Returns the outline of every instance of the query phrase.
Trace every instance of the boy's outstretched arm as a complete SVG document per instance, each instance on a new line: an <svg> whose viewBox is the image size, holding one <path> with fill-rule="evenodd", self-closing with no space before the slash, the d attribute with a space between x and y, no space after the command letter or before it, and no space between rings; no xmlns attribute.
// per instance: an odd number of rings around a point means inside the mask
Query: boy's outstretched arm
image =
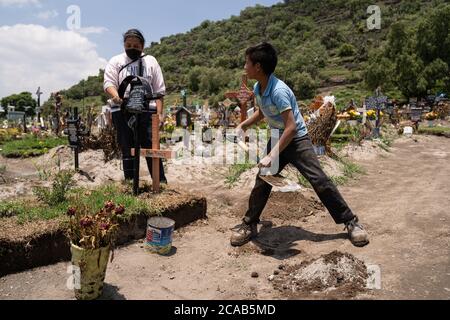
<svg viewBox="0 0 450 320"><path fill-rule="evenodd" d="M281 114L285 125L285 129L278 143L274 146L269 154L263 159L261 161L259 165L261 167L270 167L273 160L277 158L283 150L287 148L287 147L295 136L297 132L296 124L293 111L290 109Z"/></svg>

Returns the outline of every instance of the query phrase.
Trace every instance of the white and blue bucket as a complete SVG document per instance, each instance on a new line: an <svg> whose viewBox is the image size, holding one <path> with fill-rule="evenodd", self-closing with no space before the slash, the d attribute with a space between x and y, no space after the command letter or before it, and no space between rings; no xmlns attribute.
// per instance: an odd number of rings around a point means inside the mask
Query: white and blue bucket
<svg viewBox="0 0 450 320"><path fill-rule="evenodd" d="M148 252L161 255L167 255L171 252L172 244L172 239L175 226L175 221L166 217L150 217L147 222L146 249Z"/></svg>

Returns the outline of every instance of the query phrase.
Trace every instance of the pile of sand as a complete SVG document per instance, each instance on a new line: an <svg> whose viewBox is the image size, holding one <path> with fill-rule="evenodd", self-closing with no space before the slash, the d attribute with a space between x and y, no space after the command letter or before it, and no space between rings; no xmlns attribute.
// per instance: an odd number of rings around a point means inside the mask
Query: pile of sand
<svg viewBox="0 0 450 320"><path fill-rule="evenodd" d="M319 294L327 296L333 295L344 298L353 297L366 290L368 275L367 268L364 262L356 258L350 254L335 251L331 253L310 261L303 262L302 264L286 268L273 282L274 288L278 290L289 297L300 297L304 295Z"/></svg>

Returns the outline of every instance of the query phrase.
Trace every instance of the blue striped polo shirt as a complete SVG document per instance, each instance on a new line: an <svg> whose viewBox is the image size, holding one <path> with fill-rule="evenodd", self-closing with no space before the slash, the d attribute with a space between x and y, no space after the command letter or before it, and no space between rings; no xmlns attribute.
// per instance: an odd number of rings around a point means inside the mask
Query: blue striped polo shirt
<svg viewBox="0 0 450 320"><path fill-rule="evenodd" d="M285 128L284 122L281 114L288 110L292 110L293 112L297 128L297 137L304 137L308 132L305 121L302 116L293 91L282 81L277 78L272 74L269 79L268 85L263 95L260 95L260 83L255 83L254 90L257 104L267 120L271 129L276 129L280 130L280 136L281 136Z"/></svg>

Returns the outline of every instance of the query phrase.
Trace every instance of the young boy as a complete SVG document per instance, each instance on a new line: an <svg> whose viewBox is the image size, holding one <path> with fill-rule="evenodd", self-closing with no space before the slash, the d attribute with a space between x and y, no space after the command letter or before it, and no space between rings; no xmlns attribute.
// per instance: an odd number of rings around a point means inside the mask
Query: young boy
<svg viewBox="0 0 450 320"><path fill-rule="evenodd" d="M280 138L273 146L270 140L267 149L267 156L259 162L260 170L266 169L278 162L278 174L290 163L295 166L304 177L310 182L320 199L326 207L337 224L345 224L350 239L355 246L364 246L369 243L368 234L358 222L358 217L354 215L335 186L322 170L309 137L306 125L298 106L292 90L283 82L273 75L278 61L277 54L274 48L268 43L263 43L253 47L248 48L246 52L246 59L245 70L249 79L254 79L258 81L254 88L255 95L259 109L253 116L238 126L238 132L244 132L253 125L266 118L272 130L279 130ZM258 176L249 200L249 207L242 224L232 229L231 246L242 246L257 236L257 225L260 221L260 217L270 195L272 187Z"/></svg>

